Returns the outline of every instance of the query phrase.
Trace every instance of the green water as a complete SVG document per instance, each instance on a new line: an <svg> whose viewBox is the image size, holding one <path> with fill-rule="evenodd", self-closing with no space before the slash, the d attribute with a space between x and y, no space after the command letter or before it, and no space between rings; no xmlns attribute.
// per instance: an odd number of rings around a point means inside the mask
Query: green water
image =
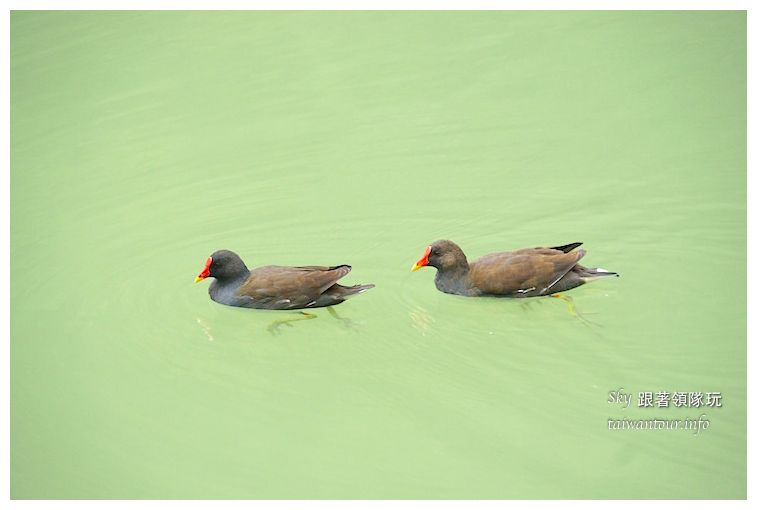
<svg viewBox="0 0 757 510"><path fill-rule="evenodd" d="M14 12L11 17L11 490L14 498L745 498L746 488L746 14L733 12L217 13L74 13ZM583 322L560 300L467 299L437 292L432 270L408 271L428 243L440 238L454 239L472 259L492 251L584 241L585 262L623 275L570 291ZM224 307L209 300L206 282L192 284L208 255L220 247L237 251L249 265L352 264L344 283L376 283L376 288L337 307L342 322L325 312L272 334L267 327L287 314ZM723 408L638 409L636 392L721 391ZM711 422L705 431L608 430L608 418L697 417L704 413ZM635 397L629 409L608 403L608 392L622 387Z"/></svg>

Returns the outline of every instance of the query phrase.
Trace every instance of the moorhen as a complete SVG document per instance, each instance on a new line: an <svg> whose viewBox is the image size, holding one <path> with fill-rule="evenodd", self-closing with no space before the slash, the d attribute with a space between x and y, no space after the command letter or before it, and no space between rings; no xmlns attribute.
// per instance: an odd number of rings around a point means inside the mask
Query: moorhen
<svg viewBox="0 0 757 510"><path fill-rule="evenodd" d="M548 248L543 247L523 249L511 252L492 253L469 263L465 255L458 245L448 240L438 240L426 248L425 252L412 268L413 272L424 266L431 266L437 268L435 280L436 287L442 292L466 296L492 296L520 298L553 295L579 286L594 279L619 275L601 268L587 268L576 263L586 254L584 249L573 251L583 243L579 242Z"/></svg>
<svg viewBox="0 0 757 510"><path fill-rule="evenodd" d="M339 304L349 297L359 294L375 286L371 284L344 286L335 283L352 270L350 265L341 265L329 267L319 266L288 267L282 266L264 266L250 271L238 255L230 250L220 250L213 253L206 261L204 268L194 280L198 282L208 277L216 278L209 288L210 299L222 304L239 307L276 310L288 310L324 307Z"/></svg>

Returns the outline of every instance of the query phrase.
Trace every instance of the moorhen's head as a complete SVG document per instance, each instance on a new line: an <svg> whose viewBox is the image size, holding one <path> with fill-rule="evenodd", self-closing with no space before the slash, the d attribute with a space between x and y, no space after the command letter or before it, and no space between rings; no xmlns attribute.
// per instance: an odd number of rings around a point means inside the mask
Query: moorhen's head
<svg viewBox="0 0 757 510"><path fill-rule="evenodd" d="M234 279L249 272L245 264L237 254L228 250L218 250L211 255L206 261L204 268L195 279L196 283L208 277L213 277L220 280Z"/></svg>
<svg viewBox="0 0 757 510"><path fill-rule="evenodd" d="M413 266L412 271L415 271L425 266L431 266L440 270L452 270L458 268L468 268L467 258L458 245L451 241L447 240L438 240L427 247L422 257Z"/></svg>

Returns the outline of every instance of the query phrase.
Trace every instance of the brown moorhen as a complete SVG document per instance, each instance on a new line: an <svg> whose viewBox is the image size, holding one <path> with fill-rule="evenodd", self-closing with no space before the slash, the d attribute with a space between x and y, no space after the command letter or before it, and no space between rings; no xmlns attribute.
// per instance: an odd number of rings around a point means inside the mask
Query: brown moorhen
<svg viewBox="0 0 757 510"><path fill-rule="evenodd" d="M572 251L583 243L579 242L550 248L543 247L523 249L511 252L492 253L469 263L465 255L458 245L448 240L438 240L426 248L425 252L412 268L413 272L424 266L431 266L437 268L435 280L436 287L442 292L466 296L534 297L551 295L574 288L594 279L619 275L601 268L586 268L577 263L586 253L584 249Z"/></svg>
<svg viewBox="0 0 757 510"><path fill-rule="evenodd" d="M342 265L330 267L318 266L289 267L281 266L264 266L250 271L238 255L230 250L220 250L213 253L207 260L203 269L194 280L198 282L208 277L216 278L209 288L210 299L225 305L249 308L276 310L288 310L324 307L339 304L349 297L359 294L375 286L371 284L344 286L335 283L352 270L350 265Z"/></svg>

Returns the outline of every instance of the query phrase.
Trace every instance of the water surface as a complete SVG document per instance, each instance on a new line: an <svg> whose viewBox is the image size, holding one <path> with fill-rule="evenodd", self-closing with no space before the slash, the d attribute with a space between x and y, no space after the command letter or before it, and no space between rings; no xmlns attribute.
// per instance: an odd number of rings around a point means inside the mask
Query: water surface
<svg viewBox="0 0 757 510"><path fill-rule="evenodd" d="M745 13L506 12L354 13L15 12L11 17L11 279L11 486L13 498L740 498L746 494L746 220ZM520 301L460 298L435 291L432 269L408 272L428 242L452 238L473 258L494 251L584 241L587 264L618 271L623 277L581 287L570 293L588 325L555 298ZM251 265L352 264L344 283L376 283L376 288L338 307L342 322L326 313L271 334L267 328L283 314L225 307L209 301L205 283L191 283L209 254L220 247L235 250ZM722 391L722 409L638 409L635 401L627 411L606 403L610 389L629 391ZM695 417L704 412L712 422L705 432L608 430L608 417Z"/></svg>

